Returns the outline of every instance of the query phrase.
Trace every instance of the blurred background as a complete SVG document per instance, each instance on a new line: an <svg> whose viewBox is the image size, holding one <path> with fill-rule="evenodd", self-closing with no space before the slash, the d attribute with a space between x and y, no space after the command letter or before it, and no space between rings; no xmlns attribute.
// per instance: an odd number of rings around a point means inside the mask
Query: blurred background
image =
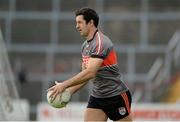
<svg viewBox="0 0 180 122"><path fill-rule="evenodd" d="M0 0L0 26L4 42L9 58L9 63L11 67L14 78L15 89L20 99L24 99L29 106L28 120L37 120L37 112L38 104L46 101L46 90L51 83L55 80L62 81L72 76L81 70L81 60L80 47L84 40L79 34L75 27L75 20L74 11L82 7L87 6L91 7L99 13L100 19L99 29L112 39L113 42L117 51L120 70L123 75L124 80L132 92L133 98L133 103L137 104L152 103L170 103L177 104L180 100L180 30L180 0ZM87 102L90 92L92 83L89 83L74 95L71 101L74 102ZM3 84L0 84L3 88Z"/></svg>

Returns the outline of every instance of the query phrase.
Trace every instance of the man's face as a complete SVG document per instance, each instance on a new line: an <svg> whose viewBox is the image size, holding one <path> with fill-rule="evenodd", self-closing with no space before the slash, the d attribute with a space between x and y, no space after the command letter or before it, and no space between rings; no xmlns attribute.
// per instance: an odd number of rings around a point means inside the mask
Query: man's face
<svg viewBox="0 0 180 122"><path fill-rule="evenodd" d="M86 22L83 17L83 15L78 15L76 18L76 28L80 33L82 36L87 37L89 33L89 29L90 27L88 23L86 25Z"/></svg>

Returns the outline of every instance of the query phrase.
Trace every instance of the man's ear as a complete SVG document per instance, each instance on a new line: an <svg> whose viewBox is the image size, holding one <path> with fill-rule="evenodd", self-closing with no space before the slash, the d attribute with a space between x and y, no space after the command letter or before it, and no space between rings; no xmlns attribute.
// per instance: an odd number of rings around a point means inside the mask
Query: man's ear
<svg viewBox="0 0 180 122"><path fill-rule="evenodd" d="M89 21L90 25L94 25L94 21L92 20Z"/></svg>

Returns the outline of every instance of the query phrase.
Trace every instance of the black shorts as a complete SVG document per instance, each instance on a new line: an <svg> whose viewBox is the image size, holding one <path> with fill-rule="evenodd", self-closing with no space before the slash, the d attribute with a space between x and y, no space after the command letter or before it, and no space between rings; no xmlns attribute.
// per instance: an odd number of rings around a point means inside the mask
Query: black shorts
<svg viewBox="0 0 180 122"><path fill-rule="evenodd" d="M90 98L88 102L87 108L93 108L102 109L108 117L110 119L114 121L120 120L121 119L129 115L131 110L131 101L132 103L131 93L128 91L126 92L119 93L121 94L119 95L107 98L96 98L92 96L90 96Z"/></svg>

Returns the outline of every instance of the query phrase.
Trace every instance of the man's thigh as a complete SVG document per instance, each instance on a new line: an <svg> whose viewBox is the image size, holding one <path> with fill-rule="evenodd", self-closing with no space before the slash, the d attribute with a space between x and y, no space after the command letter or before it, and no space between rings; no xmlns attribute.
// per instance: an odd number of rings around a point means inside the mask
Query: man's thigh
<svg viewBox="0 0 180 122"><path fill-rule="evenodd" d="M86 108L84 119L86 122L89 121L107 121L107 116L101 109L91 108Z"/></svg>

